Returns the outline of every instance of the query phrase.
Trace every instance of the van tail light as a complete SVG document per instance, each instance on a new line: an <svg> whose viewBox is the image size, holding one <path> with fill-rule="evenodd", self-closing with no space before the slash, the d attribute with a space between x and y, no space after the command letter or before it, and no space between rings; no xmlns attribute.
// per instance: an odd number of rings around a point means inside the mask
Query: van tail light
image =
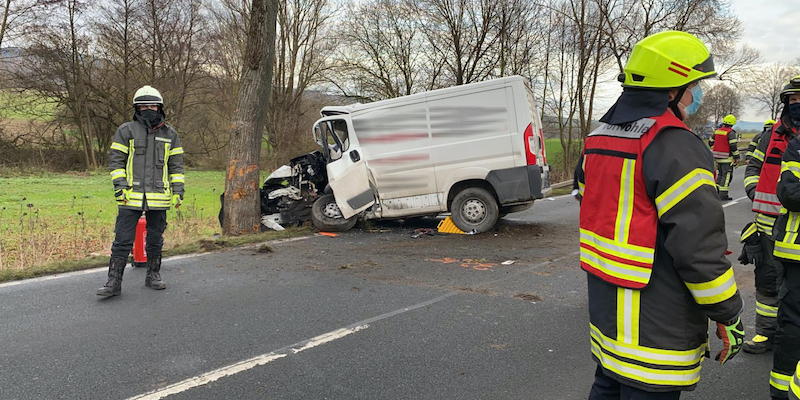
<svg viewBox="0 0 800 400"><path fill-rule="evenodd" d="M540 143L540 149L542 156L543 162L546 166L547 163L546 158L546 151L545 140L542 129L539 129Z"/></svg>
<svg viewBox="0 0 800 400"><path fill-rule="evenodd" d="M524 132L523 138L525 146L525 153L527 165L537 165L536 154L532 151L535 149L534 140L538 140L538 138L534 138L533 133L533 129L532 124L529 124Z"/></svg>

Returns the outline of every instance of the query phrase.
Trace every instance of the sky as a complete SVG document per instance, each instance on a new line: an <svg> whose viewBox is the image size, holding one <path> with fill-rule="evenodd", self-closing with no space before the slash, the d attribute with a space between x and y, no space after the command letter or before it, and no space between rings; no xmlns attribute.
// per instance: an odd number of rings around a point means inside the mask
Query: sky
<svg viewBox="0 0 800 400"><path fill-rule="evenodd" d="M781 62L794 63L800 58L800 0L730 0L732 10L738 17L743 31L738 46L745 45L760 50L763 63ZM621 90L614 79L609 79L604 86L603 94L596 98L600 112L598 118L613 104ZM746 99L743 114L736 117L740 120L755 122L760 122L770 118L767 114L760 111L757 105Z"/></svg>

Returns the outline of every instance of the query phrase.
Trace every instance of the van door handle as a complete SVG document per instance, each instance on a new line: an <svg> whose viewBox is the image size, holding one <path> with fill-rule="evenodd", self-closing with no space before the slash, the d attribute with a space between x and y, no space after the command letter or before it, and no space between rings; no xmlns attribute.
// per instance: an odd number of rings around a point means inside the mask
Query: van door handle
<svg viewBox="0 0 800 400"><path fill-rule="evenodd" d="M349 153L351 159L353 163L360 161L360 155L357 150L354 150Z"/></svg>

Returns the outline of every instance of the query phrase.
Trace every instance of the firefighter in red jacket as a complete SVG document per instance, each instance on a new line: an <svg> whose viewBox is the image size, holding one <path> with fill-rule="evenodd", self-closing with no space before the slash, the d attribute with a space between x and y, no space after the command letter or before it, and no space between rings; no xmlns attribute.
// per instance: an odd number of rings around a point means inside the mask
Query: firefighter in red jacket
<svg viewBox="0 0 800 400"><path fill-rule="evenodd" d="M773 236L775 243L774 255L783 265L783 283L778 294L779 304L777 312L777 329L774 336L773 352L773 368L770 374L770 393L773 399L788 399L790 387L796 373L796 366L800 359L800 240L799 236L800 228L800 138L796 137L788 143L782 157L780 173L776 194L781 204L780 215L774 225ZM788 130L797 135L800 131L800 74L791 80L783 89L780 95L784 105L781 117L773 130L782 129Z"/></svg>
<svg viewBox="0 0 800 400"><path fill-rule="evenodd" d="M732 178L733 170L739 163L738 137L736 131L732 128L736 123L736 119L734 115L729 114L724 117L722 126L715 130L714 134L709 141L716 164L716 186L721 200L732 200L728 195L729 188Z"/></svg>
<svg viewBox="0 0 800 400"><path fill-rule="evenodd" d="M592 356L598 365L589 399L679 399L681 391L693 390L699 381L702 358L708 354L708 319L715 321L715 331L723 344L715 359L722 364L738 353L745 333L739 317L743 307L730 263L725 257L727 245L722 207L719 201L713 177L713 158L707 146L681 121L697 109L701 93L699 81L716 75L712 58L707 48L698 38L685 32L665 31L647 37L636 44L620 78L624 91L615 104L600 120L603 124L587 137L578 175L583 198L580 214L580 264L587 273Z"/></svg>

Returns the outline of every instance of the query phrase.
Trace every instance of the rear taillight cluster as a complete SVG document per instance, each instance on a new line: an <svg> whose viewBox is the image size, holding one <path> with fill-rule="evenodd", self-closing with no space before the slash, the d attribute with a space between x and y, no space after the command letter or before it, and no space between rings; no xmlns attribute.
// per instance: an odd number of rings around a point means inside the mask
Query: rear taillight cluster
<svg viewBox="0 0 800 400"><path fill-rule="evenodd" d="M536 157L538 153L534 153L534 149L538 146L534 145L534 141L538 141L539 154L544 164L546 164L546 157L543 133L542 129L539 129L539 133L538 137L534 137L532 123L529 124L524 132L523 138L525 146L525 152L527 165L536 165L537 161Z"/></svg>

